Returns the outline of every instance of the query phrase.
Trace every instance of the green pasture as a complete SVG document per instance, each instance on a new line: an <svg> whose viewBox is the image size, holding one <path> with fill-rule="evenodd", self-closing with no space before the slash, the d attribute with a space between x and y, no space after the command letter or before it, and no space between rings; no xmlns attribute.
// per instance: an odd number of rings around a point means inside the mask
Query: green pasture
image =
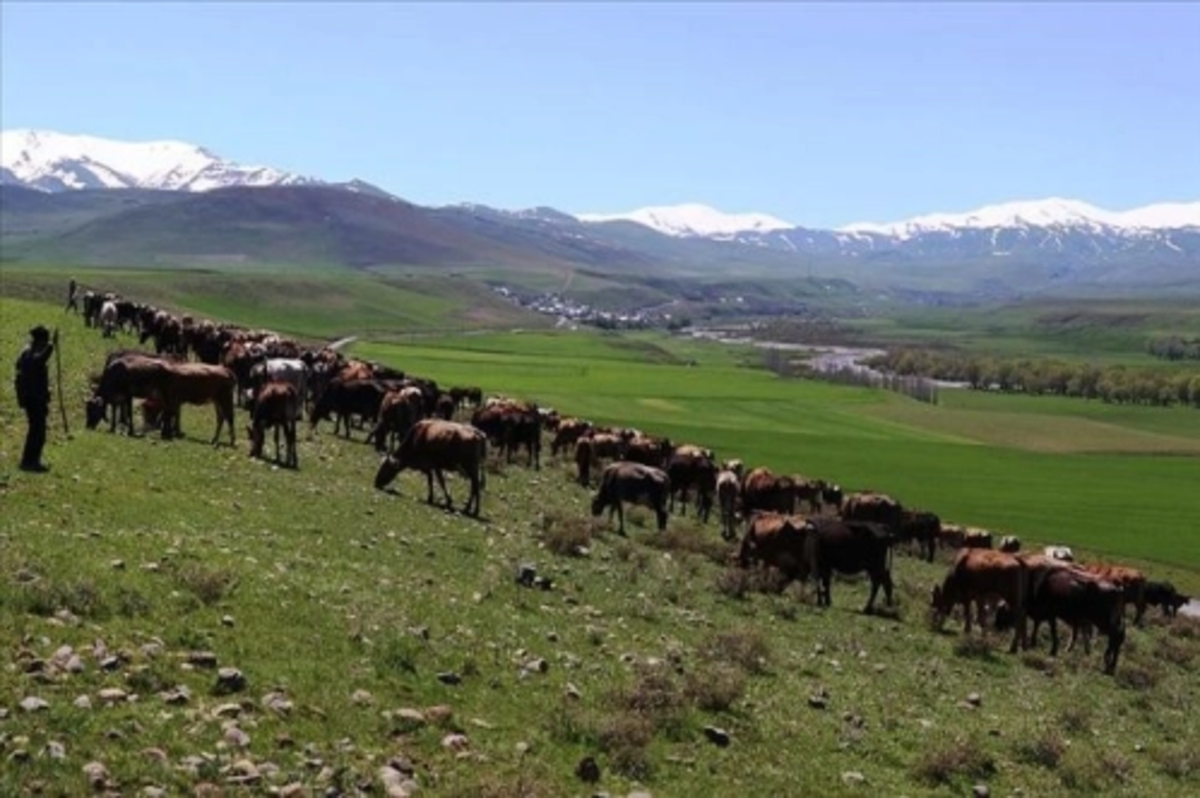
<svg viewBox="0 0 1200 798"><path fill-rule="evenodd" d="M370 487L378 459L368 445L302 429L296 472L249 459L240 411L236 447L207 445L214 420L208 407L185 410L182 441L82 430L86 378L127 335L109 341L54 305L0 297L0 360L10 364L35 322L59 327L69 436L54 413L45 476L14 469L24 427L6 378L0 386L0 638L10 642L0 655L0 795L165 794L384 794L383 766L410 768L421 795L471 796L704 795L962 795L985 783L993 795L1194 795L1200 786L1197 715L1200 624L1184 619L1132 628L1115 677L1101 675L1098 650L1048 657L1046 645L1012 656L1005 636L964 638L957 618L938 634L927 623L928 595L947 567L896 555L896 607L877 618L860 614L867 586L859 579L835 579L831 609L814 608L810 587L763 593L727 560L714 526L675 516L662 536L638 509L629 513L627 540L587 512L591 493L573 483L571 464L547 458L542 471L490 461L480 521L426 506L422 477L405 472L389 494ZM1048 455L879 415L908 402L892 395L778 378L743 364L744 352L663 338L523 333L364 343L357 350L446 383L473 384L716 447L719 454L889 490L955 519L1077 544L1081 555L1106 551L1197 592L1200 555L1189 543L1196 458L1130 454ZM226 693L201 652L245 675L246 686ZM554 581L550 591L520 587L512 577L522 562ZM585 755L600 764L600 782L585 784L574 773ZM457 507L466 498L462 479L448 478ZM92 762L106 770L94 788L84 770ZM727 747L709 742L715 728L729 734Z"/></svg>

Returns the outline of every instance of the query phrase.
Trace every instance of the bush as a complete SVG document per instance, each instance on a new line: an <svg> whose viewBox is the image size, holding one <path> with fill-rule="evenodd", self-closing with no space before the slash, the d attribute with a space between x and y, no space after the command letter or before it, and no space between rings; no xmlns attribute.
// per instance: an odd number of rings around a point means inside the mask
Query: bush
<svg viewBox="0 0 1200 798"><path fill-rule="evenodd" d="M770 649L765 637L756 628L736 631L716 633L702 642L698 648L699 657L708 662L735 666L748 674L760 674L765 671L770 659Z"/></svg>
<svg viewBox="0 0 1200 798"><path fill-rule="evenodd" d="M745 677L741 671L726 665L717 665L691 673L687 678L684 691L689 701L702 710L710 712L727 712L745 692Z"/></svg>
<svg viewBox="0 0 1200 798"><path fill-rule="evenodd" d="M920 780L935 786L951 783L954 779L961 776L976 779L984 779L994 774L996 770L994 757L984 749L978 741L958 739L942 747L929 748L915 766L915 776Z"/></svg>

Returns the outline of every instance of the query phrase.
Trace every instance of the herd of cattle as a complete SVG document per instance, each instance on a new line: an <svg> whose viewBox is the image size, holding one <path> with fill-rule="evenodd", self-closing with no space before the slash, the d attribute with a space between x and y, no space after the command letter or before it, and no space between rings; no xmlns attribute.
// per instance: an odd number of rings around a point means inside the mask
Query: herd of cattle
<svg viewBox="0 0 1200 798"><path fill-rule="evenodd" d="M596 517L607 509L624 535L624 503L648 506L661 532L674 511L686 514L689 501L704 524L717 507L722 537L739 541L732 560L743 568L772 567L788 582L816 576L818 605L828 606L833 572L868 575L870 594L864 612L872 613L880 587L889 606L893 604L892 551L907 548L931 563L940 548L958 551L943 581L933 589L932 608L940 624L960 604L969 635L974 620L1014 629L1011 651L1035 644L1039 623L1049 623L1053 655L1058 651L1057 619L1072 627L1071 647L1080 634L1088 651L1093 628L1108 636L1103 668L1113 673L1124 637L1126 606L1133 606L1136 625L1151 604L1171 616L1189 600L1168 583L1150 581L1138 570L1122 566L1077 563L1067 547L1049 546L1041 553L1024 553L1017 538L942 522L936 514L907 507L888 495L872 491L846 493L836 484L804 476L776 474L766 467L747 469L738 459L719 463L710 449L651 436L635 429L604 427L507 397L484 397L479 387L440 388L435 381L343 355L333 347L309 348L274 333L181 316L108 293L86 292L83 296L84 322L111 337L118 329L137 334L142 345L153 340L153 350L119 350L109 353L86 406L88 427L94 429L104 419L134 435L133 399L142 399L143 429L156 428L164 439L180 435L181 405L213 405L216 414L215 445L227 425L230 446L235 443L234 412L239 405L249 413L250 456L262 458L266 432L274 430L276 460L296 469L296 427L307 411L311 435L322 420L334 418L334 435L365 429L365 440L384 453L373 484L382 491L404 470L421 471L427 479L427 502L434 503L435 477L447 509L453 505L443 477L446 470L464 476L471 487L463 512L479 516L489 447L510 463L523 458L529 467L540 470L543 435L550 437L552 456L572 455L579 485L597 487L590 510Z"/></svg>

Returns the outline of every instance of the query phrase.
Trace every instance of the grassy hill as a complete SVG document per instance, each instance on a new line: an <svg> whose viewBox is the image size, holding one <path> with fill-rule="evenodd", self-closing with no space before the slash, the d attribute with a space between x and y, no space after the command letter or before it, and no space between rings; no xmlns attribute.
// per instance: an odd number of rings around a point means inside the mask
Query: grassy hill
<svg viewBox="0 0 1200 798"><path fill-rule="evenodd" d="M859 580L837 580L831 609L816 610L806 589L762 594L726 566L715 528L675 517L663 536L634 511L628 540L588 517L589 493L573 484L567 464L549 461L541 471L492 463L479 521L424 505L422 479L402 474L393 495L370 488L377 457L364 444L333 439L327 425L302 443L295 473L248 460L241 430L236 448L206 446L212 413L190 408L183 418L186 439L167 443L80 430L85 380L111 345L54 306L0 297L0 359L11 363L29 325L59 321L72 437L52 432L49 475L28 476L13 469L22 428L7 379L0 388L0 635L7 641L0 679L0 794L81 794L99 786L130 795L152 786L173 794L353 793L411 773L423 794L465 796L622 795L641 787L655 795L960 795L985 782L993 795L1109 794L1187 796L1200 789L1196 718L1200 625L1182 619L1131 630L1115 679L1100 674L1099 652L1006 654L1007 637L965 640L953 619L942 634L928 628L925 606L945 566L897 556L898 609L878 618L859 614L867 591ZM449 384L467 382L714 446L720 454L887 489L952 517L1137 562L1188 590L1200 589L1200 553L1195 544L1197 457L1147 455L1142 447L1166 434L1141 417L1105 419L1123 432L1118 452L1046 454L991 429L1013 407L945 408L947 415L975 413L976 428L947 431L927 419L882 417L907 405L891 395L778 379L748 365L746 352L648 336L520 334L363 343L360 350ZM522 562L554 580L547 592L518 586L512 576ZM1095 431L1063 423L1043 431L1067 445ZM586 755L600 764L599 784L584 784L574 772ZM1169 436L1179 448L1200 442L1195 425L1182 425ZM221 687L214 664L243 674ZM450 478L457 505L465 498L463 482ZM587 556L563 555L581 542Z"/></svg>

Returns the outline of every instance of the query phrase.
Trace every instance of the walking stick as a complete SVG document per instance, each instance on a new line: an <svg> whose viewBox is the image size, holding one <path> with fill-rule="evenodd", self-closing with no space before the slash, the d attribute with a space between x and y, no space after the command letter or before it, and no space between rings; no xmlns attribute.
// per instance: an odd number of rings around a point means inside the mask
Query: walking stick
<svg viewBox="0 0 1200 798"><path fill-rule="evenodd" d="M65 435L69 436L69 432L68 421L63 398L63 386L61 362L61 357L58 334L58 328L54 329L54 338L55 342L54 353L56 364L56 391L61 418Z"/></svg>

